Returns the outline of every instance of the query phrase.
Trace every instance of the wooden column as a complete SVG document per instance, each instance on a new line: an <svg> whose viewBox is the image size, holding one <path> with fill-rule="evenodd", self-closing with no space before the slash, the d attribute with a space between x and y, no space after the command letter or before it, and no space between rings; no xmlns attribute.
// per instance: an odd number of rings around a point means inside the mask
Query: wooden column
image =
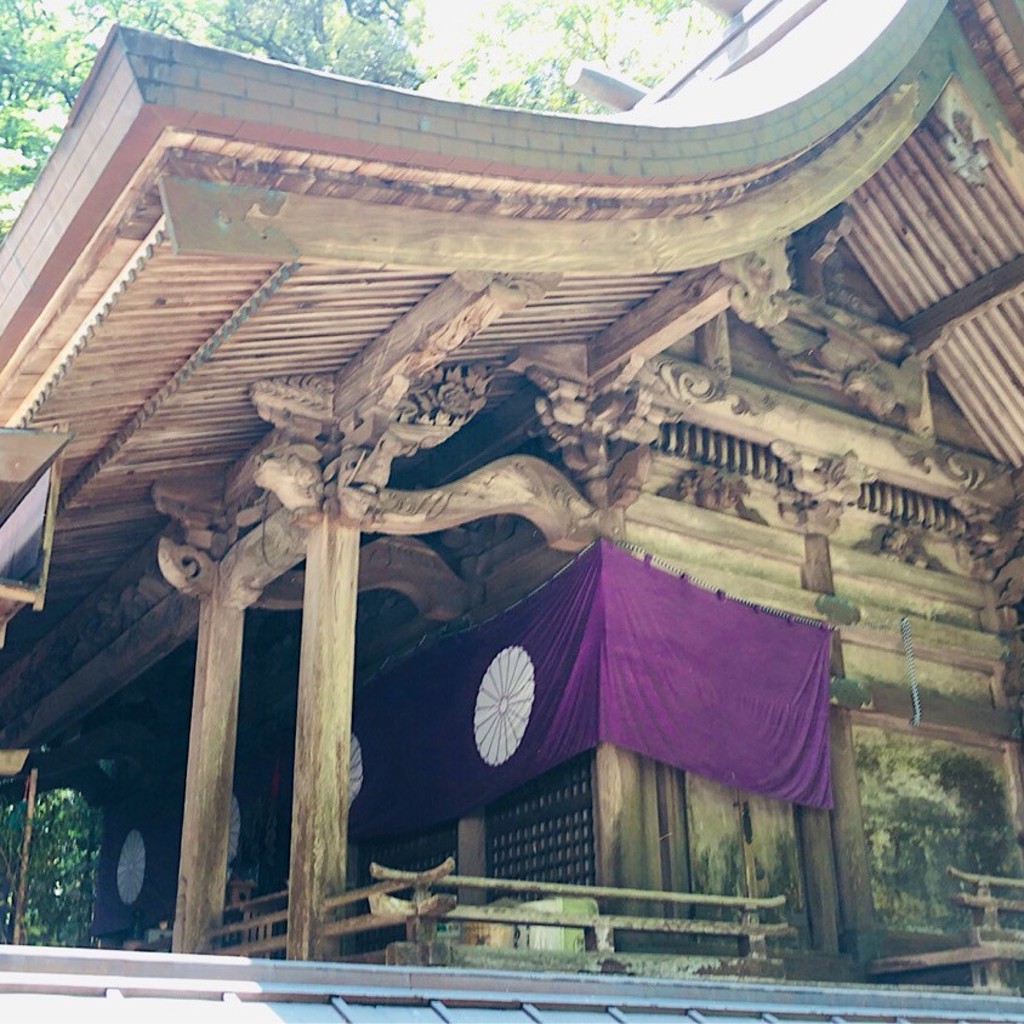
<svg viewBox="0 0 1024 1024"><path fill-rule="evenodd" d="M208 929L222 923L225 895L230 809L236 741L244 609L230 605L220 587L215 587L211 593L200 598L197 650L189 743L177 897L172 947L175 952L194 953L204 949Z"/></svg>
<svg viewBox="0 0 1024 1024"><path fill-rule="evenodd" d="M457 836L457 873L469 876L487 876L487 842L486 819L482 811L480 813L463 817L458 821ZM458 889L458 900L460 905L483 905L486 901L486 893L475 889Z"/></svg>
<svg viewBox="0 0 1024 1024"><path fill-rule="evenodd" d="M593 783L596 884L601 885L657 889L662 887L662 864L659 842L656 762L608 743L601 743L595 753Z"/></svg>
<svg viewBox="0 0 1024 1024"><path fill-rule="evenodd" d="M834 808L831 813L811 808L800 808L799 821L813 947L826 952L843 951L855 953L862 959L871 955L874 920L866 845L864 836L849 717L843 709L831 707L831 764ZM826 594L835 593L828 537L811 534L806 536L802 581L805 589ZM838 633L833 632L830 667L832 676L842 677L845 673L841 643Z"/></svg>
<svg viewBox="0 0 1024 1024"><path fill-rule="evenodd" d="M290 959L324 958L330 951L316 933L325 899L344 891L346 872L349 768L359 543L359 530L324 515L310 531L307 548L298 690L290 861L287 954Z"/></svg>
<svg viewBox="0 0 1024 1024"><path fill-rule="evenodd" d="M858 786L850 715L847 709L833 707L831 721L832 775L835 806L832 817L833 841L837 854L841 920L841 948L854 955L862 962L877 956L877 937L868 858Z"/></svg>

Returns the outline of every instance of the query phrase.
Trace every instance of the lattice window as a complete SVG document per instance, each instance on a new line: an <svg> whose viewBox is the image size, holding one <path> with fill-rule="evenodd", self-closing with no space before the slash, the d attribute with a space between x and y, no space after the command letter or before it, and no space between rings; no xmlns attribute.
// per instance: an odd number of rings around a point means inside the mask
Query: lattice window
<svg viewBox="0 0 1024 1024"><path fill-rule="evenodd" d="M551 771L490 806L487 812L488 874L494 877L593 885L595 880L592 790L592 754L586 753Z"/></svg>

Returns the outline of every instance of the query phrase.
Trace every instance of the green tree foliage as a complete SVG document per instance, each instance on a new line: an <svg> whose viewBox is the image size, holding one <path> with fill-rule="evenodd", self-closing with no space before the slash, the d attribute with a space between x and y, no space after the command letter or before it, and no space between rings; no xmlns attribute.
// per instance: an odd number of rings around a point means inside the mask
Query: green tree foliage
<svg viewBox="0 0 1024 1024"><path fill-rule="evenodd" d="M406 88L415 88L423 80L410 49L411 41L406 15L407 0L296 0L286 5L279 0L226 0L222 8L210 14L209 38L213 42L231 49L264 55L276 60Z"/></svg>
<svg viewBox="0 0 1024 1024"><path fill-rule="evenodd" d="M706 46L709 36L723 25L721 20L693 0L554 0L538 6L524 4L521 0L505 0L493 16L480 20L475 35L462 56L434 70L433 92L468 101L505 106L577 113L599 113L604 110L565 84L565 74L573 58L596 63L647 86L660 80L699 48Z"/></svg>
<svg viewBox="0 0 1024 1024"><path fill-rule="evenodd" d="M360 78L413 89L422 80L411 48L420 24L418 9L408 18L406 0L190 0L0 0L0 239L6 233L60 133L78 91L111 25L118 23Z"/></svg>
<svg viewBox="0 0 1024 1024"><path fill-rule="evenodd" d="M25 936L30 943L70 946L87 944L92 913L95 870L101 835L101 812L90 807L81 795L72 790L62 789L39 794L33 825L28 876L28 894L24 919ZM11 922L10 917L19 864L25 809L24 800L0 805L0 935L9 939Z"/></svg>

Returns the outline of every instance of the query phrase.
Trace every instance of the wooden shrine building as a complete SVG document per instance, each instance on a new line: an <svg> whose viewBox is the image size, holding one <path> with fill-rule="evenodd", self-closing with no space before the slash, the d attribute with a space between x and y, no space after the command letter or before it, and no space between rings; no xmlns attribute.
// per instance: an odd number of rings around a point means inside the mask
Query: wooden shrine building
<svg viewBox="0 0 1024 1024"><path fill-rule="evenodd" d="M258 950L304 959L368 954L324 909L370 881L369 862L417 872L455 855L458 874L784 902L786 976L863 981L872 960L944 954L967 941L947 865L972 874L1023 878L1024 790L1020 754L1020 608L1024 585L1024 10L1013 0L778 3L745 20L739 3L728 43L648 94L613 94L623 109L600 119L467 106L118 28L106 42L53 155L0 252L0 420L7 427L68 431L45 610L15 616L0 655L0 749L28 748L42 786L77 785L107 810L105 942L173 934L174 951L207 951L225 934L225 880L283 898ZM744 790L606 740L467 813L408 832L351 842L346 822L364 767L350 741L353 709L416 645L408 673L439 636L493 620L600 541L739 601L831 626L826 716L832 809ZM537 949L502 949L497 923L467 963L539 963ZM623 945L616 960L678 953L669 927L649 950ZM480 905L468 882L430 913ZM415 721L391 749L400 764L418 730ZM423 880L408 912L428 918Z"/></svg>

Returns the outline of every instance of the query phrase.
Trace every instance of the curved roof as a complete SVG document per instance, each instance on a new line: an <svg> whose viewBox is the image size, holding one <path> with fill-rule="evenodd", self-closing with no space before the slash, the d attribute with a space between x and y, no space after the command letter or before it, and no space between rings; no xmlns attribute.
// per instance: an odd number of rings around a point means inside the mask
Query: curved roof
<svg viewBox="0 0 1024 1024"><path fill-rule="evenodd" d="M979 437L964 441L1010 463L1024 464L1024 352L1017 297L974 317L964 289L1014 288L1014 261L1024 250L1024 162L1013 130L1024 74L990 19L981 37L1005 63L978 69L982 45L964 37L965 16L933 0L907 0L838 75L801 85L802 95L755 120L676 128L467 106L122 29L108 39L65 132L0 255L0 425L70 426L50 597L79 602L166 523L152 501L152 485L191 475L222 483L268 430L248 399L253 381L282 374L342 373L460 270L526 278L528 300L483 327L452 357L499 366L487 408L520 402L501 421L511 434L532 416L528 387L512 363L541 350L570 360L601 346L613 355L600 368L665 348L694 328L686 310L701 305L707 265L792 234L842 202L849 213L845 242L891 318L915 344L928 333L916 317L952 300L963 323L933 365ZM973 121L985 131L983 189L965 180L945 153L950 131L934 104L954 74L970 96ZM7 740L44 735L70 713L60 700L30 722L16 643L0 656L0 714ZM960 493L960 482L928 464L925 440L884 427L907 445L906 485L945 499ZM85 643L68 669L94 695L107 684ZM735 428L762 444L765 432L748 417ZM41 672L34 684L45 694L51 678ZM820 10L862 6L828 0ZM757 59L734 76L756 73Z"/></svg>

